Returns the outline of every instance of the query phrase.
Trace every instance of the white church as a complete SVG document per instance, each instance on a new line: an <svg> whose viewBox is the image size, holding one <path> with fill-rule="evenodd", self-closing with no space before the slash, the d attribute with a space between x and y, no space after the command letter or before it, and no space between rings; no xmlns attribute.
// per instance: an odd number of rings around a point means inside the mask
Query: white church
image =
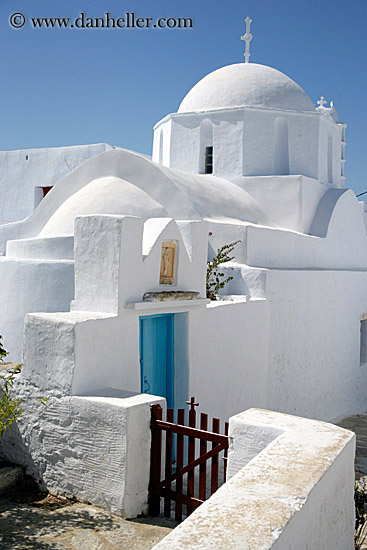
<svg viewBox="0 0 367 550"><path fill-rule="evenodd" d="M247 62L222 67L202 78L183 98L178 109L155 124L152 157L104 144L0 153L0 331L11 361L23 361L21 380L25 394L50 396L53 404L36 413L43 428L40 436L23 427L23 440L27 442L28 465L52 487L75 488L80 481L71 470L79 440L73 436L76 421L110 413L110 419L134 399L149 404L153 395L165 398L169 406L182 407L191 394L197 397L203 410L224 420L252 406L326 421L367 410L367 244L362 205L344 183L346 124L340 122L335 106L322 98L315 103L297 83L276 68ZM237 241L232 261L224 265L223 272L233 278L215 301L206 298L206 266L219 247ZM61 461L70 478L62 480L57 456L51 450L59 439L71 452ZM12 454L21 453L20 447L14 446Z"/></svg>

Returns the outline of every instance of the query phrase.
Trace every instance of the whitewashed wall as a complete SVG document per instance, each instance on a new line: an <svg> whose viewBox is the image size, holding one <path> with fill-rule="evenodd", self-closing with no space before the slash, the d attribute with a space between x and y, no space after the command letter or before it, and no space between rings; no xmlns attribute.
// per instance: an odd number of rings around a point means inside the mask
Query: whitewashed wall
<svg viewBox="0 0 367 550"><path fill-rule="evenodd" d="M323 196L330 188L328 185L322 184L316 179L303 176L288 175L278 176L262 176L252 177L248 176L233 179L233 182L246 191L257 200L266 214L277 226L302 233L306 234L310 233L310 227L320 200Z"/></svg>
<svg viewBox="0 0 367 550"><path fill-rule="evenodd" d="M337 125L332 122L329 117L324 115L320 117L319 123L320 127L319 131L320 135L319 144L319 178L321 182L331 184L336 187L343 188L345 179L341 174L342 143L343 125ZM328 167L328 157L329 153L328 148L328 141L330 135L332 142L331 176L332 182L329 181L330 179Z"/></svg>
<svg viewBox="0 0 367 550"><path fill-rule="evenodd" d="M30 380L46 378L68 381L63 391L74 394L98 390L103 385L131 391L140 391L139 344L139 315L186 312L187 334L188 395L195 395L205 411L224 419L251 406L255 406L324 419L366 409L367 381L366 367L359 366L359 316L367 311L365 289L367 274L362 270L292 269L249 269L242 265L234 266L237 279L232 286L239 295L232 301L178 303L145 303L143 309L134 309L146 291L171 290L197 290L204 297L207 232L206 224L202 222L174 222L167 219L152 219L144 223L139 218L112 216L84 216L77 219L75 239L76 296L70 313L39 314L28 317L26 327L25 353L26 365L23 376ZM159 273L161 242L165 239L175 239L178 243L177 287L159 285ZM64 365L58 359L54 341L59 342L61 334L70 334L70 341L63 357L71 362ZM261 246L270 246L266 239L261 239L257 252L261 254ZM105 365L106 349L109 359ZM325 244L329 239L318 239Z"/></svg>
<svg viewBox="0 0 367 550"><path fill-rule="evenodd" d="M367 410L367 373L365 365L360 365L360 315L367 311L367 299L365 291L367 280L366 273L355 271L326 271L269 271L267 275L267 295L271 305L271 340L269 352L271 359L271 383L268 390L267 408L314 418L328 420L357 411L361 412Z"/></svg>
<svg viewBox="0 0 367 550"><path fill-rule="evenodd" d="M40 199L37 193L37 187L46 187L55 185L57 181L72 171L85 161L112 148L109 144L102 143L98 144L65 147L32 149L13 151L0 151L0 224L24 219L33 212Z"/></svg>
<svg viewBox="0 0 367 550"><path fill-rule="evenodd" d="M165 119L159 126L158 130L154 132L153 140L152 157L153 161L160 164L164 166L170 166L171 147L172 125L172 121L169 119Z"/></svg>
<svg viewBox="0 0 367 550"><path fill-rule="evenodd" d="M70 303L74 296L74 264L72 260L43 259L12 257L0 257L0 305L1 333L4 339L4 346L9 352L8 361L22 361L22 355L24 324L24 319L27 313L33 311L68 311Z"/></svg>
<svg viewBox="0 0 367 550"><path fill-rule="evenodd" d="M313 267L335 270L366 269L367 261L367 243L363 220L358 202L353 191L349 190L329 189L320 202L311 224L310 230L311 236L287 231L275 230L252 225L247 228L247 255L245 263L252 266L271 268L286 268L309 269Z"/></svg>
<svg viewBox="0 0 367 550"><path fill-rule="evenodd" d="M268 386L270 379L269 367L270 311L268 301L262 299L244 302L213 302L204 309L198 308L189 313L188 322L189 332L188 336L189 366L189 395L195 395L200 404L201 410L226 420L232 415L251 406L265 407L267 402ZM227 325L231 325L231 330L226 330Z"/></svg>
<svg viewBox="0 0 367 550"><path fill-rule="evenodd" d="M170 145L170 157L168 167L176 167L180 170L191 173L199 173L200 155L200 124L201 120L194 117L187 117L183 120L175 118L170 119L172 126ZM165 147L169 147L168 146L165 142Z"/></svg>
<svg viewBox="0 0 367 550"><path fill-rule="evenodd" d="M327 420L354 412L367 410L367 370L365 365L360 365L360 316L367 308L367 300L363 289L367 283L367 274L358 272L306 271L274 271L266 272L266 300L256 300L245 303L220 303L190 312L189 317L189 362L190 366L189 393L196 396L204 410L224 419L248 407L258 406L292 414ZM231 323L231 331L224 332L227 323Z"/></svg>
<svg viewBox="0 0 367 550"><path fill-rule="evenodd" d="M164 290L193 290L199 292L202 299L189 303L196 307L205 302L205 275L207 240L207 228L205 222L175 222L169 219L153 219L146 222L138 218L117 216L85 216L77 218L75 238L75 300L72 304L72 312L29 315L26 320L25 337L25 367L21 377L30 382L34 381L42 387L45 383L49 383L66 393L79 394L99 389L103 385L133 391L140 391L139 345L139 315L171 311L173 304L145 304L146 310L133 310L125 307L126 303L141 302L144 292ZM161 246L162 240L177 240L177 260L176 285L159 285ZM173 306L176 313L187 311L184 305L177 301Z"/></svg>
<svg viewBox="0 0 367 550"><path fill-rule="evenodd" d="M31 383L25 384L16 384L18 395L22 397L27 411L35 410L18 422L9 433L0 439L0 457L25 467L28 474L51 493L64 495L95 504L121 516L131 518L147 512L150 463L151 432L150 427L150 404L159 403L164 409L166 400L149 395L134 395L122 391L118 392L100 391L98 396L68 397L46 383L43 390ZM38 396L48 397L47 405L36 408Z"/></svg>
<svg viewBox="0 0 367 550"><path fill-rule="evenodd" d="M167 116L154 127L153 161L194 174L203 173L201 158L203 154L200 127L205 120L212 124L213 142L205 144L214 146L214 174L219 177L246 176L264 176L277 174L275 156L279 155L278 138L275 131L276 121L280 118L285 121L288 137L286 147L288 151L288 174L306 176L337 187L343 187L344 179L340 177L342 127L317 112L296 112L272 109L262 109L250 107L181 114L175 113ZM329 182L327 171L327 153L329 132L332 136L332 181Z"/></svg>

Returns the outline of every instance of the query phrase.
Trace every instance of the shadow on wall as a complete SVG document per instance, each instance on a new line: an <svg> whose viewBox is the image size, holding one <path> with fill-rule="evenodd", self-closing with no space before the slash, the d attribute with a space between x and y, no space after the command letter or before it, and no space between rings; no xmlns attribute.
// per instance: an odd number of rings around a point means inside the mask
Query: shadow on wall
<svg viewBox="0 0 367 550"><path fill-rule="evenodd" d="M11 432L7 431L2 438L0 436L0 459L13 464L19 465L25 468L25 473L31 477L37 484L41 490L46 490L46 485L43 479L43 473L46 468L46 464L42 465L38 464L34 461L27 445L25 439L21 433L17 424L13 424Z"/></svg>

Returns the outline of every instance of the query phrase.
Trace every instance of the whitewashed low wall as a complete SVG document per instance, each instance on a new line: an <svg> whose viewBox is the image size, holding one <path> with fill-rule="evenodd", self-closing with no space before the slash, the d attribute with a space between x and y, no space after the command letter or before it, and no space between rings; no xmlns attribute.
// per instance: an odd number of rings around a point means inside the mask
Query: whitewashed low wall
<svg viewBox="0 0 367 550"><path fill-rule="evenodd" d="M311 550L352 550L354 546L354 465L355 437L353 433L330 424L258 409L251 409L230 419L230 444L228 470L230 479L206 502L156 546L155 550Z"/></svg>
<svg viewBox="0 0 367 550"><path fill-rule="evenodd" d="M100 391L107 396L70 397L58 398L54 393L47 403L45 408L41 407L34 413L20 421L11 433L0 439L0 456L15 463L25 466L27 472L35 478L52 493L72 496L107 509L123 517L132 518L147 511L150 464L151 433L150 428L150 404L158 403L165 407L165 399L148 395L133 395L129 397L106 397L110 395L124 395L124 391L110 390ZM27 385L22 391L24 398L33 389ZM27 400L27 410L32 400Z"/></svg>
<svg viewBox="0 0 367 550"><path fill-rule="evenodd" d="M74 262L70 260L47 260L39 259L33 260L14 257L0 257L0 311L1 333L4 339L4 345L9 352L8 361L22 362L22 351L24 327L24 320L27 313L32 312L68 311L70 302L74 296Z"/></svg>

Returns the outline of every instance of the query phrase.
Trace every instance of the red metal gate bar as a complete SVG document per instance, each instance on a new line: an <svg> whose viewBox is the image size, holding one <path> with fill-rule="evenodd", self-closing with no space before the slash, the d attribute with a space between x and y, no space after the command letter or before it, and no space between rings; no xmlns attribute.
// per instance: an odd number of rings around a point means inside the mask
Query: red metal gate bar
<svg viewBox="0 0 367 550"><path fill-rule="evenodd" d="M223 459L224 461L224 466L223 483L227 482L226 481L227 475L227 469L228 451L228 446L224 451L224 455ZM225 424L225 434L228 438L229 428L229 424L227 421Z"/></svg>
<svg viewBox="0 0 367 550"><path fill-rule="evenodd" d="M199 467L199 499L204 501L206 498L206 461L201 463ZM206 432L208 421L208 415L205 413L201 413L200 422L200 429ZM207 444L205 440L201 439L200 442L200 455L201 457L206 454L207 448Z"/></svg>
<svg viewBox="0 0 367 550"><path fill-rule="evenodd" d="M189 497L194 497L194 469L192 466L188 471L187 489L187 493ZM195 458L195 437L190 435L188 442L188 464L192 464ZM189 424L190 428L196 428L196 411L194 407L194 399L191 399L192 405L189 411ZM194 508L189 503L187 506L187 517L193 512Z"/></svg>
<svg viewBox="0 0 367 550"><path fill-rule="evenodd" d="M215 447L205 453L205 455L200 456L193 461L193 462L188 464L184 467L174 473L169 479L165 479L159 482L158 486L163 488L167 483L175 480L178 476L182 476L189 471L194 468L198 466L202 463L208 460L223 450L225 450L225 445L219 444Z"/></svg>
<svg viewBox="0 0 367 550"><path fill-rule="evenodd" d="M183 435L177 433L177 470L179 473L183 466L183 458L184 448L183 439ZM176 500L175 515L175 521L182 521L182 500ZM183 482L182 475L178 474L176 481L176 489L177 493L182 493L183 487ZM178 409L177 423L183 426L185 418L185 409Z"/></svg>
<svg viewBox="0 0 367 550"><path fill-rule="evenodd" d="M150 475L149 492L150 496L149 501L149 514L152 516L158 516L160 512L160 497L153 494L153 487L160 483L161 465L161 448L162 432L159 428L157 421L162 419L162 409L160 405L156 404L151 407L151 414L152 418L151 427L152 434L151 453Z"/></svg>
<svg viewBox="0 0 367 550"><path fill-rule="evenodd" d="M167 497L171 500L173 500L179 503L189 505L196 507L200 506L204 501L201 500L194 497L191 497L171 491L164 489L154 489L153 492L155 494L163 497Z"/></svg>
<svg viewBox="0 0 367 550"><path fill-rule="evenodd" d="M167 430L171 430L175 433L177 433L194 437L198 439L203 439L207 441L212 442L219 443L224 445L228 445L228 438L227 436L209 431L203 431L199 429L195 428L188 427L183 425L179 425L161 420L157 419L157 425L162 429Z"/></svg>
<svg viewBox="0 0 367 550"><path fill-rule="evenodd" d="M219 452L217 452L213 455L212 459L211 478L211 495L218 489L218 456ZM220 420L217 418L213 418L212 423L212 430L214 433L218 433L220 428ZM217 450L218 444L213 441L212 446L212 450Z"/></svg>
<svg viewBox="0 0 367 550"><path fill-rule="evenodd" d="M172 466L172 431L166 431L166 441L165 464L165 479L169 478L171 476ZM170 519L171 511L171 500L168 498L166 498L164 504L164 516ZM173 422L173 409L169 408L167 411L167 421ZM167 489L170 490L171 488L171 482L167 482Z"/></svg>

